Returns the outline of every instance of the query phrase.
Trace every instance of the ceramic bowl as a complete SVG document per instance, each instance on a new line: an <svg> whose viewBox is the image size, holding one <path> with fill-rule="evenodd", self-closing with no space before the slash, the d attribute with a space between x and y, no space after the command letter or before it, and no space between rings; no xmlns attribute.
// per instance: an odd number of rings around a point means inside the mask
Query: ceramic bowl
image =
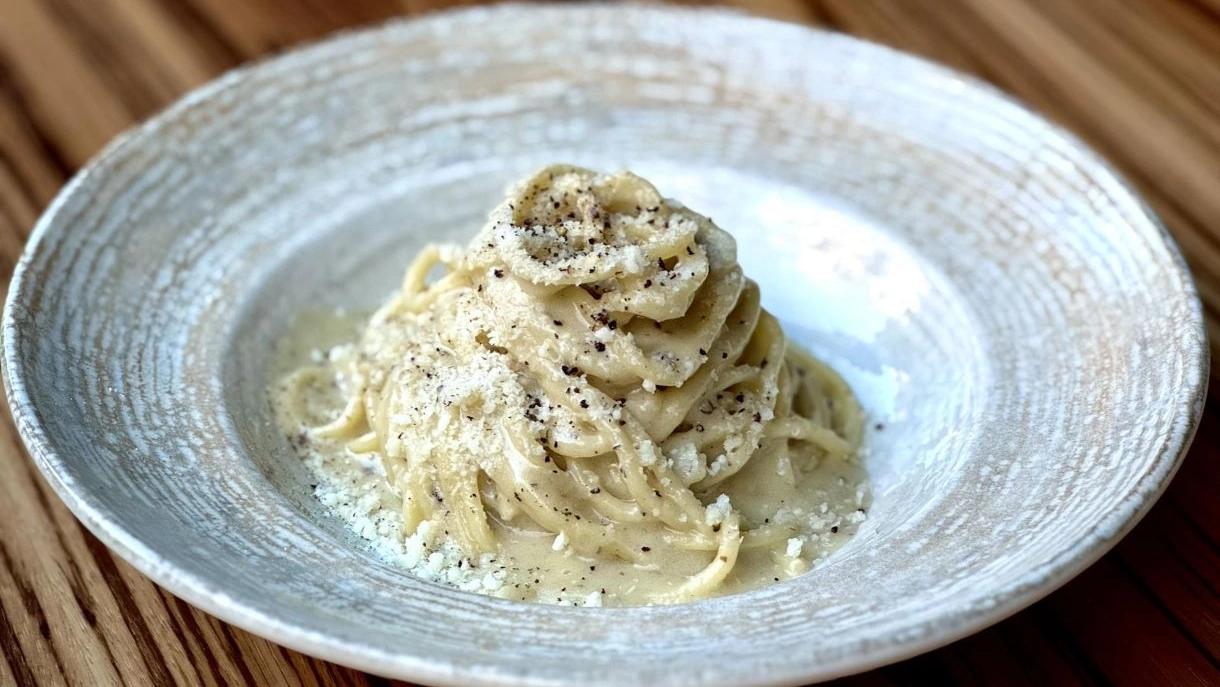
<svg viewBox="0 0 1220 687"><path fill-rule="evenodd" d="M39 222L15 273L3 321L5 379L13 414L31 455L69 507L107 545L165 588L208 612L288 647L379 674L438 684L570 685L647 683L681 685L789 684L837 676L916 654L983 628L1045 595L1093 562L1135 524L1169 482L1196 426L1204 397L1207 356L1198 300L1181 257L1156 219L1108 166L1071 136L986 86L931 63L851 38L727 12L639 6L561 5L478 8L349 34L231 73L119 139L70 182ZM426 241L469 239L509 182L551 161L635 171L736 235L743 264L792 338L841 369L871 415L867 460L874 496L866 525L836 555L803 577L759 591L685 605L620 609L555 607L489 599L417 580L377 558L313 499L306 472L272 422L265 387L274 373L273 346L306 311L372 307L390 294L409 259Z"/></svg>

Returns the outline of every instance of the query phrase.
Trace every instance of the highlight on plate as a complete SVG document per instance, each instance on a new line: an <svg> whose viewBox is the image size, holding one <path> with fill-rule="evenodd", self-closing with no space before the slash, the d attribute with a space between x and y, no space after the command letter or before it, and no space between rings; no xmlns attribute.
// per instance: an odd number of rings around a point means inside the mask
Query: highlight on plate
<svg viewBox="0 0 1220 687"><path fill-rule="evenodd" d="M683 602L760 587L802 574L844 542L864 519L868 496L858 452L864 418L851 390L832 369L787 343L779 322L760 306L760 291L737 264L735 240L711 220L661 196L651 184L630 172L608 175L557 164L515 186L468 246L428 245L408 268L399 291L366 322L355 341L313 355L271 388L281 427L317 478L316 496L390 561L423 578L506 598L578 605L629 605Z"/></svg>

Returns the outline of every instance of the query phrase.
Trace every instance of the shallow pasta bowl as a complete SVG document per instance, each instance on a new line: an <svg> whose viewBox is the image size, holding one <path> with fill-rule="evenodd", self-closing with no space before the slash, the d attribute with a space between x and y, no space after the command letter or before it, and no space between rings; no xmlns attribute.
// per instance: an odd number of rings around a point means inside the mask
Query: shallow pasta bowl
<svg viewBox="0 0 1220 687"><path fill-rule="evenodd" d="M225 620L302 651L381 674L440 684L790 684L850 673L934 648L997 621L1050 592L1102 555L1146 512L1172 476L1200 418L1208 363L1200 307L1184 264L1156 219L1106 165L1073 138L988 88L938 66L854 39L719 11L603 6L504 6L438 15L345 36L236 72L208 85L113 144L69 184L40 221L17 268L3 319L5 382L17 426L38 465L74 513L111 548L170 591ZM409 258L428 240L468 240L507 182L552 161L633 170L736 235L742 263L791 337L841 370L872 417L866 460L874 490L868 520L846 547L806 576L759 591L679 606L615 609L550 607L484 598L416 580L372 555L312 498L308 475L272 422L265 386L275 376L273 345L309 311L370 308L388 296Z"/></svg>

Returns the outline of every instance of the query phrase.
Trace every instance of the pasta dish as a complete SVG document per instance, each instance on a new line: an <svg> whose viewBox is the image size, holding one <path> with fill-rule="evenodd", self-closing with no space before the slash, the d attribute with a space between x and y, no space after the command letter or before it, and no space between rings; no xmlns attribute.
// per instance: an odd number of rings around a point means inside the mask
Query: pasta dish
<svg viewBox="0 0 1220 687"><path fill-rule="evenodd" d="M760 586L801 574L850 535L864 518L867 496L858 454L864 418L850 389L832 369L788 343L777 320L760 306L760 291L737 264L735 239L708 219L662 196L650 183L630 173L603 175L571 166L550 166L513 188L469 246L429 245L409 267L397 293L369 318L357 340L318 355L272 388L281 423L318 476L349 490L347 520L363 524L365 538L383 538L395 561L426 578L510 598L596 605L682 602Z"/></svg>

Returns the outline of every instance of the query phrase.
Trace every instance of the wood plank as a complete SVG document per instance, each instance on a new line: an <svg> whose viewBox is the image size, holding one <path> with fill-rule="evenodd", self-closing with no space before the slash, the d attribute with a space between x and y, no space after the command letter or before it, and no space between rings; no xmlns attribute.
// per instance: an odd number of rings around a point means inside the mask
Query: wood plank
<svg viewBox="0 0 1220 687"><path fill-rule="evenodd" d="M1181 632L1193 639L1198 649L1208 657L1215 668L1220 652L1220 589L1214 576L1209 579L1206 571L1220 570L1220 557L1215 546L1185 515L1175 502L1168 500L1150 516L1148 528L1164 535L1132 537L1119 548L1117 558L1150 598L1154 599Z"/></svg>
<svg viewBox="0 0 1220 687"><path fill-rule="evenodd" d="M1174 624L1132 579L1128 571L1116 557L1106 557L1085 572L1070 594L1059 594L1050 599L1048 606L1055 619L1073 638L1083 655L1102 658L1095 664L1106 680L1113 683L1140 685L1174 685L1185 687L1214 685L1217 677L1217 669Z"/></svg>
<svg viewBox="0 0 1220 687"><path fill-rule="evenodd" d="M151 684L152 676L142 662L131 658L139 654L115 604L113 594L86 550L79 526L65 507L56 499L27 462L20 460L15 433L6 413L0 429L0 445L5 446L4 459L5 480L0 481L0 501L11 505L11 516L0 519L0 537L4 574L6 578L0 603L6 617L19 624L14 629L20 654L35 662L31 668L41 677L50 674L62 674L71 685L95 681L100 684L119 684L128 677Z"/></svg>
<svg viewBox="0 0 1220 687"><path fill-rule="evenodd" d="M342 2L332 2L328 0L250 0L246 2L234 2L230 0L169 0L193 5L198 13L244 55L250 57L279 51L288 46L319 38L338 30L378 22L403 13L406 7L396 0L346 0ZM434 9L445 5L445 2L410 8L416 12Z"/></svg>
<svg viewBox="0 0 1220 687"><path fill-rule="evenodd" d="M70 170L57 159L54 151L48 149L50 144L34 124L26 116L26 107L12 87L12 82L6 79L0 63L0 164L6 179L0 207L18 225L20 236L24 237L41 211L51 200L65 181Z"/></svg>
<svg viewBox="0 0 1220 687"><path fill-rule="evenodd" d="M0 21L0 62L6 65L3 71L11 81L8 85L27 104L29 120L38 122L56 156L67 166L75 170L115 135L134 122L135 115L111 88L71 33L59 23L46 4L37 0L6 0L5 21Z"/></svg>

